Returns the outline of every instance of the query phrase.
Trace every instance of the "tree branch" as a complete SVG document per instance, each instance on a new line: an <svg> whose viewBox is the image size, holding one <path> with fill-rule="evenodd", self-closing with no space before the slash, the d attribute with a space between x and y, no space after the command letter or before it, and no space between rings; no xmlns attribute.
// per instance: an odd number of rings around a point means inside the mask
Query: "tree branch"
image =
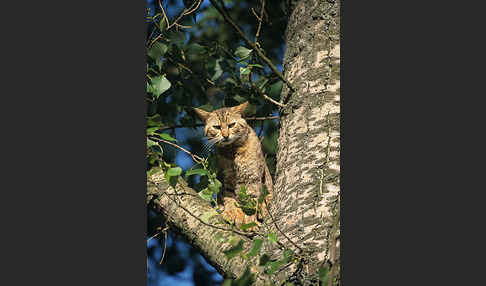
<svg viewBox="0 0 486 286"><path fill-rule="evenodd" d="M232 246L228 241L232 236L234 241L238 242L240 239L244 241L245 248L250 249L251 240L246 236L231 231L229 227L220 215L215 215L209 218L206 224L201 218L202 215L209 212L215 212L213 207L197 195L196 191L187 186L184 180L180 177L175 188L178 193L181 192L194 195L182 196L176 200L172 198L167 194L171 188L167 183L163 171L152 174L148 179L147 184L148 193L155 195L156 199L154 201L156 211L160 213L166 220L171 229L186 238L188 242L201 252L208 262L216 268L223 276L234 279L242 275L249 264L254 262L250 260L248 261L238 256L228 260L223 251L230 249ZM219 226L218 228L212 227L207 225Z"/></svg>

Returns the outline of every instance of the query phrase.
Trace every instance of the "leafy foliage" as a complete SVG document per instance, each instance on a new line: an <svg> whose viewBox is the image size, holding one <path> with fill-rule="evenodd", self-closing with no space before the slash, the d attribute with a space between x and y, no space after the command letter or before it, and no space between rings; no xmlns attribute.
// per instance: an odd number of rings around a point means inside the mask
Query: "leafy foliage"
<svg viewBox="0 0 486 286"><path fill-rule="evenodd" d="M248 100L250 104L247 116L264 117L278 114L278 107L262 97L262 93L279 102L282 82L252 48L247 46L212 5L205 1L199 4L192 0L171 0L158 2L148 0L146 41L147 57L146 71L147 127L146 133L147 175L163 169L167 181L174 188L181 177L193 188L199 192L199 196L217 206L216 196L221 190L222 184L218 178L218 170L203 135L201 123L191 108L196 107L209 111L225 106L233 106ZM283 39L286 23L286 16L281 7L281 1L266 0L266 11L257 42L264 54L278 67L284 51ZM169 230L167 238L160 234L152 240L159 242L148 249L149 260L158 260L167 240L172 240L166 254L171 256L170 262L155 265L151 274L163 272L169 275L180 273L192 265L196 270L196 265L204 264L209 269L202 258L192 255L182 255L180 246L185 244ZM259 23L250 8L260 11L258 1L215 1L220 4L224 3L229 14L243 30L250 40L254 42ZM263 139L263 145L270 171L274 172L277 132L277 120L247 121ZM223 282L213 277L215 270L208 270L194 275L193 280L196 285L213 285ZM234 249L235 255L259 256L264 243L264 239L255 239L251 249ZM243 193L239 203L249 213L255 212L262 198L253 198ZM150 238L166 224L158 217L151 214L148 219ZM247 285L253 278L249 272L238 280L232 281L230 285ZM216 212L208 212L200 217L206 222ZM245 231L255 225L249 224L240 228ZM192 13L179 17L183 12L193 9ZM155 198L149 193L147 199L148 203ZM149 280L155 283L157 279Z"/></svg>

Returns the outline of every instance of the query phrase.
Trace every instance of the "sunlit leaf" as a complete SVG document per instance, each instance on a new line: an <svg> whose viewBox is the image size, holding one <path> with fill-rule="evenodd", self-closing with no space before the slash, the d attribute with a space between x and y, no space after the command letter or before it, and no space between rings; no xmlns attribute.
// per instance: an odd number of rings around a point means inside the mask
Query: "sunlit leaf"
<svg viewBox="0 0 486 286"><path fill-rule="evenodd" d="M274 232L270 232L268 235L268 240L269 238L270 243L276 243L277 239L277 237L275 233Z"/></svg>
<svg viewBox="0 0 486 286"><path fill-rule="evenodd" d="M192 170L188 170L185 175L185 179L186 178L192 175L197 175L206 176L208 175L208 171L205 169L194 169Z"/></svg>
<svg viewBox="0 0 486 286"><path fill-rule="evenodd" d="M150 127L152 128L147 128L146 130L146 134L148 135L152 135L156 134L155 131L156 131L160 128L158 127Z"/></svg>
<svg viewBox="0 0 486 286"><path fill-rule="evenodd" d="M170 134L164 133L160 133L162 134L157 134L159 137L165 140L169 141L173 141L177 142L177 139L174 138L169 135Z"/></svg>
<svg viewBox="0 0 486 286"><path fill-rule="evenodd" d="M245 59L249 56L252 51L251 49L248 49L242 46L241 46L237 48L234 54L239 58L243 60L244 59Z"/></svg>
<svg viewBox="0 0 486 286"><path fill-rule="evenodd" d="M267 272L270 276L271 275L276 272L276 271L280 269L280 268L283 264L281 260L276 260L278 261L269 262L266 264Z"/></svg>
<svg viewBox="0 0 486 286"><path fill-rule="evenodd" d="M161 75L162 76L159 76L152 78L152 84L153 92L157 99L162 93L163 93L168 90L171 86L171 85L170 81L167 80L165 76Z"/></svg>
<svg viewBox="0 0 486 286"><path fill-rule="evenodd" d="M156 146L157 144L156 142L148 138L146 139L147 141L147 148L152 146Z"/></svg>
<svg viewBox="0 0 486 286"><path fill-rule="evenodd" d="M200 193L199 191L199 196L205 200L207 201L211 201L212 199L213 193L210 189L206 188L204 188Z"/></svg>
<svg viewBox="0 0 486 286"><path fill-rule="evenodd" d="M240 227L240 229L244 231L255 226L256 226L258 225L254 222L253 222L246 224L242 224Z"/></svg>
<svg viewBox="0 0 486 286"><path fill-rule="evenodd" d="M182 173L182 169L179 167L174 167L167 170L167 175L170 177L174 176L178 176Z"/></svg>

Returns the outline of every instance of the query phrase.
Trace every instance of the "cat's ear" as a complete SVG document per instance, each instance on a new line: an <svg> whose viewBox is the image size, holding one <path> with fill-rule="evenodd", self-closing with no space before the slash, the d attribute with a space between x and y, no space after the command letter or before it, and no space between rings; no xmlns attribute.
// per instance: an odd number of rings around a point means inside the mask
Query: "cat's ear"
<svg viewBox="0 0 486 286"><path fill-rule="evenodd" d="M244 112L246 107L247 107L248 103L248 101L245 102L237 106L233 107L232 106L232 111L236 113L240 113L238 114L243 115Z"/></svg>
<svg viewBox="0 0 486 286"><path fill-rule="evenodd" d="M203 123L207 123L206 122L209 117L211 113L212 112L208 112L198 108L193 108L193 109L196 113Z"/></svg>

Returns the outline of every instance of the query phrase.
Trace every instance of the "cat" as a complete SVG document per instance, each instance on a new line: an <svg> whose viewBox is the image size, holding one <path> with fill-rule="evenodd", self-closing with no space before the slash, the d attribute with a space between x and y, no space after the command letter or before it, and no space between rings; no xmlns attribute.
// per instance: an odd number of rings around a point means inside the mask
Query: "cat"
<svg viewBox="0 0 486 286"><path fill-rule="evenodd" d="M223 185L221 190L218 195L218 201L222 203L223 207L222 214L224 218L238 226L254 222L258 225L268 213L268 205L273 189L273 182L262 151L260 141L252 127L250 127L242 116L249 102L245 102L237 106L217 109L211 112L207 112L198 108L193 109L205 125L204 134L208 139L210 143L215 145L216 160L222 179ZM237 193L241 190L243 184L247 194L257 201L265 184L268 194L259 207L259 211L255 214L246 213L236 205L240 204Z"/></svg>

